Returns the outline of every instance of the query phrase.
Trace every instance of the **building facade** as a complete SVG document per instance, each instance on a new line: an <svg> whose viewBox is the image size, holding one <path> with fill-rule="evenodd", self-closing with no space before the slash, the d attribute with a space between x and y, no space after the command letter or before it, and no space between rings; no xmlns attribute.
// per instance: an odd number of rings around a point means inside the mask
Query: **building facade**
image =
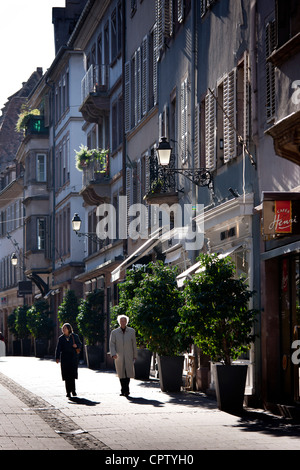
<svg viewBox="0 0 300 470"><path fill-rule="evenodd" d="M118 301L118 283L124 279L127 267L157 259L180 267L179 286L193 274L197 256L202 251L232 256L238 273L245 275L251 288L256 291L252 306L262 311L254 331L259 334L248 355L239 360L249 364L246 393L248 401L273 409L273 404L294 405L299 401L299 364L293 351L298 345L299 255L298 205L299 183L299 80L298 76L300 20L298 2L277 0L156 0L106 0L102 2L88 0L74 13L72 34L57 47L55 60L30 97L31 106L43 110L48 135L25 137L18 151L17 161L25 167L24 191L26 275L37 272L48 287L47 293L56 311L67 289L74 288L80 297L97 288L104 289L107 337L109 333L110 308ZM205 391L214 387L209 359L194 348L191 352L196 357L195 384L198 389ZM82 146L109 151L101 162L94 159L78 171L75 152ZM171 171L164 170L158 165L157 148L163 136L171 146ZM193 246L175 230L178 225L200 230L199 242ZM166 222L171 231L167 239L149 237ZM83 226L77 234L72 231L70 221L78 213ZM38 233L46 232L49 225L48 242L41 246ZM57 39L62 35L55 12ZM38 181L32 180L33 168L38 168ZM101 365L110 366L109 361L104 353ZM191 218L183 218L185 208Z"/></svg>

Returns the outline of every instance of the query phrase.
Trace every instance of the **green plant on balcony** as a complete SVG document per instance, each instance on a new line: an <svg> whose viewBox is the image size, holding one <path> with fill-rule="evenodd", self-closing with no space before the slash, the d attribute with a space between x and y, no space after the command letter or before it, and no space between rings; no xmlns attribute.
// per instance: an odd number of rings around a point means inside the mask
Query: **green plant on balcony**
<svg viewBox="0 0 300 470"><path fill-rule="evenodd" d="M107 173L107 160L108 150L96 148L97 149L88 149L88 146L80 145L79 151L75 151L76 161L76 168L81 171L88 166L93 162L97 163L95 171L99 173Z"/></svg>
<svg viewBox="0 0 300 470"><path fill-rule="evenodd" d="M28 122L32 116L40 116L41 114L39 109L35 109L29 110L25 105L22 109L20 115L19 113L18 120L16 126L17 133L22 131L25 132L26 128Z"/></svg>

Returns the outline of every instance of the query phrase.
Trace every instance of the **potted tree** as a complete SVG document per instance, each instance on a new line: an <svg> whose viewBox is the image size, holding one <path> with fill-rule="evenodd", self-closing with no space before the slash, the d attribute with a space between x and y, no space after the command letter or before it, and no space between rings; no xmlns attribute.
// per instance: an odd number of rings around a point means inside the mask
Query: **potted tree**
<svg viewBox="0 0 300 470"><path fill-rule="evenodd" d="M182 380L183 362L184 358L182 354L187 348L190 342L184 333L176 330L180 319L178 310L182 305L182 295L177 286L176 280L177 268L173 267L167 267L160 261L153 263L149 263L138 288L135 289L135 296L130 304L128 309L129 317L133 319L135 325L147 346L150 350L158 354L158 360L159 374L161 390L165 392L177 392L181 390Z"/></svg>
<svg viewBox="0 0 300 470"><path fill-rule="evenodd" d="M117 320L118 315L122 315L123 314L129 316L129 312L128 309L131 302L135 295L135 291L139 286L141 280L142 280L145 270L143 266L131 269L127 271L125 281L119 285L119 301L118 305L114 306L111 311L111 329L117 328L119 326ZM131 328L135 328L136 335L136 339L138 350L138 357L137 357L134 365L135 369L135 378L139 380L148 380L150 375L152 352L147 348L144 340L139 332L138 327L135 323L135 317L133 316L129 318Z"/></svg>
<svg viewBox="0 0 300 470"><path fill-rule="evenodd" d="M16 327L16 314L15 309L8 317L8 329L9 331L13 336L15 338L12 343L13 349L13 356L17 356L21 355L21 342L18 336L18 333Z"/></svg>
<svg viewBox="0 0 300 470"><path fill-rule="evenodd" d="M193 338L195 344L216 363L215 372L216 395L219 409L230 411L241 411L243 407L245 384L247 369L247 365L233 365L232 362L249 349L254 339L253 328L257 311L249 307L249 302L254 293L249 290L244 277L237 278L235 274L235 265L229 257L221 259L217 255L201 254L199 258L201 271L185 284L184 291L185 304L180 309L181 322L178 329Z"/></svg>
<svg viewBox="0 0 300 470"><path fill-rule="evenodd" d="M72 325L74 332L78 332L77 320L78 310L78 300L73 290L68 290L62 302L58 308L57 315L61 327L65 323L69 323Z"/></svg>
<svg viewBox="0 0 300 470"><path fill-rule="evenodd" d="M48 343L54 328L54 323L50 316L50 312L48 302L43 299L35 302L32 306L27 312L28 318L27 324L30 332L35 340L35 357L44 357L48 352Z"/></svg>
<svg viewBox="0 0 300 470"><path fill-rule="evenodd" d="M96 289L87 295L86 299L81 299L78 310L77 323L79 331L84 337L86 358L88 367L92 369L100 369L104 359L104 346L103 344L105 336L104 329L105 318L104 307L104 290Z"/></svg>
<svg viewBox="0 0 300 470"><path fill-rule="evenodd" d="M24 305L16 308L15 311L16 318L15 321L15 327L19 337L21 341L21 354L24 356L30 356L31 350L31 339L29 338L30 334L27 323L28 318L27 317L28 306Z"/></svg>

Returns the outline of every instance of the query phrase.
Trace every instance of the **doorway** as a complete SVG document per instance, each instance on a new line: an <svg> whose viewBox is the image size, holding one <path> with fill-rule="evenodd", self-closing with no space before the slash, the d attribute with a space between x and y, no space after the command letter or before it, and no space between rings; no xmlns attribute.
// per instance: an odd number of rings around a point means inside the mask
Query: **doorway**
<svg viewBox="0 0 300 470"><path fill-rule="evenodd" d="M281 358L281 394L282 398L287 405L296 402L300 403L300 374L299 361L295 360L296 356L293 346L293 342L300 339L300 258L298 254L293 256L285 257L280 260L281 283L280 288L280 336Z"/></svg>

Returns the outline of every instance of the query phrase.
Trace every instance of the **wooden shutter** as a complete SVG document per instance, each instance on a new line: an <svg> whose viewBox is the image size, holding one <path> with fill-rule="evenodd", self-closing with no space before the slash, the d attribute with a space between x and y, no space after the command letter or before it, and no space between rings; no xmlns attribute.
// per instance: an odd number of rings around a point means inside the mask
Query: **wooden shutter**
<svg viewBox="0 0 300 470"><path fill-rule="evenodd" d="M200 134L199 136L200 128L200 124L199 105L198 103L195 107L194 116L194 167L196 168L200 168L200 149L199 142Z"/></svg>
<svg viewBox="0 0 300 470"><path fill-rule="evenodd" d="M271 119L275 116L275 68L273 64L266 61L266 116L268 120ZM273 20L266 25L265 37L266 59L268 58L276 46L276 36L275 21Z"/></svg>
<svg viewBox="0 0 300 470"><path fill-rule="evenodd" d="M157 70L158 50L158 37L157 29L158 31L157 23L154 27L153 34L153 42L154 40L153 49L153 103L155 106L158 102L158 83Z"/></svg>
<svg viewBox="0 0 300 470"><path fill-rule="evenodd" d="M184 163L187 159L188 149L188 84L186 78L181 84L181 101L180 105L181 113L181 142L180 146L181 150L181 158Z"/></svg>
<svg viewBox="0 0 300 470"><path fill-rule="evenodd" d="M135 125L137 125L141 118L141 48L139 47L135 53L135 78L134 76L135 84L135 88L134 86L135 92Z"/></svg>
<svg viewBox="0 0 300 470"><path fill-rule="evenodd" d="M235 130L237 126L236 125L236 69L233 69L225 78L223 85L223 105L225 113L223 117L224 141L224 163L226 163L237 155L237 135Z"/></svg>
<svg viewBox="0 0 300 470"><path fill-rule="evenodd" d="M149 83L149 43L148 36L143 37L142 46L142 114L143 116L147 113L148 109Z"/></svg>
<svg viewBox="0 0 300 470"><path fill-rule="evenodd" d="M130 61L129 61L125 63L125 100L124 98L125 106L125 132L129 131L131 127L130 125L131 121L131 108L130 103L131 105L130 90L130 76L131 66Z"/></svg>
<svg viewBox="0 0 300 470"><path fill-rule="evenodd" d="M250 123L250 79L249 60L249 56L247 52L245 52L244 57L244 80L243 84L244 88L244 106L243 113L244 117L243 128L243 138L245 145L249 145Z"/></svg>
<svg viewBox="0 0 300 470"><path fill-rule="evenodd" d="M207 169L212 170L216 169L216 128L215 124L216 114L216 105L215 100L212 94L208 93L205 98L205 165Z"/></svg>

